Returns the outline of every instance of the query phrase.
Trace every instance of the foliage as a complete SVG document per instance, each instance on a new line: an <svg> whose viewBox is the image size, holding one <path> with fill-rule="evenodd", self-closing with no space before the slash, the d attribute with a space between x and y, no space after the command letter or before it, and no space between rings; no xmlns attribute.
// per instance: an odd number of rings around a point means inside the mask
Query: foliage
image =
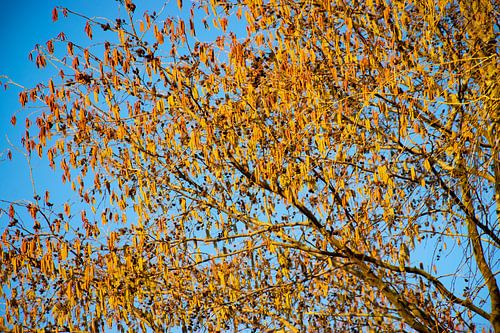
<svg viewBox="0 0 500 333"><path fill-rule="evenodd" d="M500 293L498 287L500 180L499 2L490 0L368 1L203 1L184 8L181 0L174 15L172 4L140 14L138 6L127 0L123 17L113 20L90 18L59 7L54 10L54 21L65 16L86 19L85 31L91 41L70 41L62 34L33 51L36 66L56 65L60 75L20 94L20 103L45 106L35 119L27 119L23 145L29 153L44 156L81 197L80 205L65 204L63 209L38 196L27 207L33 222L23 217L19 202L4 208L11 218L2 235L1 282L6 309L0 325L3 330L30 331L37 329L100 331L107 327L158 332L176 327L186 331L257 331L324 332L357 330L439 332L474 330L476 321L489 321L495 332L500 332Z"/></svg>

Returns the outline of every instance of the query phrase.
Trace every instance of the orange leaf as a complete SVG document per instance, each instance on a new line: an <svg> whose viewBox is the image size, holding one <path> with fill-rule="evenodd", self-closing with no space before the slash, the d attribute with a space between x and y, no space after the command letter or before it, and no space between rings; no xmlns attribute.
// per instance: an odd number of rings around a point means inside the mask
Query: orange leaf
<svg viewBox="0 0 500 333"><path fill-rule="evenodd" d="M8 214L11 219L14 218L15 214L15 211L13 206L12 203L9 207L9 212Z"/></svg>
<svg viewBox="0 0 500 333"><path fill-rule="evenodd" d="M53 42L50 40L46 42L48 52L51 54L55 51L54 50Z"/></svg>
<svg viewBox="0 0 500 333"><path fill-rule="evenodd" d="M54 8L52 12L52 21L55 22L58 20L58 13L57 8Z"/></svg>
<svg viewBox="0 0 500 333"><path fill-rule="evenodd" d="M90 23L88 20L87 22L84 30L87 35L90 38L88 39L92 39L92 30L90 24Z"/></svg>
<svg viewBox="0 0 500 333"><path fill-rule="evenodd" d="M64 206L64 211L67 217L68 216L69 218L70 214L70 207L68 203L65 203Z"/></svg>

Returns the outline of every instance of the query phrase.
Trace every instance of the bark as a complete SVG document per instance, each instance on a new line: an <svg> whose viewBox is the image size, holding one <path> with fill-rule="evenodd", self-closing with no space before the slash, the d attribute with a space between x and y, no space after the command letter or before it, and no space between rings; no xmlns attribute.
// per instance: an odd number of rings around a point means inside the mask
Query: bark
<svg viewBox="0 0 500 333"><path fill-rule="evenodd" d="M472 248L475 261L485 281L486 286L487 286L491 301L491 307L492 311L490 317L490 321L495 332L500 332L500 290L494 275L490 267L485 258L484 251L478 230L476 225L472 219L468 217L466 222L467 222L468 233ZM464 196L465 205L468 211L467 216L474 214L470 189L467 181L464 179L462 182L462 188Z"/></svg>

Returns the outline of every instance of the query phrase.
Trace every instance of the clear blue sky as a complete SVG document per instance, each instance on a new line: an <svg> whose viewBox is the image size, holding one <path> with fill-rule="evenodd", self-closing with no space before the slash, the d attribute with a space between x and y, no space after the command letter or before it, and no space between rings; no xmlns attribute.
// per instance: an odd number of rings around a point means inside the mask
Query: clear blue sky
<svg viewBox="0 0 500 333"><path fill-rule="evenodd" d="M106 17L111 19L118 17L119 11L124 11L116 0L90 0L78 1L20 0L3 2L0 12L0 76L6 76L20 85L29 88L40 82L46 82L50 76L50 69L38 70L34 63L28 60L28 55L34 48L36 44L43 44L63 31L69 40L77 41L83 39L88 42L83 30L85 23L84 19L72 16L65 18L60 12L58 22L52 22L52 11L55 6L65 7L89 17ZM32 188L29 175L28 163L22 153L14 149L11 145L21 147L20 139L24 131L24 118L35 110L26 109L22 110L18 101L18 95L21 89L11 85L8 90L0 89L0 200L9 200L30 199L32 195ZM34 157L31 162L35 177L37 190L43 193L47 186L51 193L51 198L57 202L55 195L60 194L63 202L67 187L60 187L60 175L50 169L47 162ZM136 14L140 15L147 9L153 10L159 8L163 2L154 0L142 0L137 2ZM6 149L11 149L13 156L13 161L6 161ZM14 113L17 113L17 126L12 126L9 121ZM182 17L189 14L189 2L185 1ZM177 15L177 9L177 1L170 1L170 5L176 7L172 14ZM98 39L100 29L94 29L94 40ZM0 82L5 83L6 79L0 77ZM196 29L200 32L204 29ZM233 25L231 29L236 30Z"/></svg>
<svg viewBox="0 0 500 333"><path fill-rule="evenodd" d="M34 63L28 60L28 56L36 44L43 44L63 31L71 39L77 39L83 36L84 21L74 17L65 19L61 14L57 22L52 23L52 11L55 6L62 6L92 16L109 16L117 12L117 2L113 0L57 1L20 0L3 2L0 14L0 76L5 76L27 88L31 87L40 82L46 81L50 74L48 70L38 70ZM22 153L10 145L21 147L20 139L24 131L24 118L35 110L26 109L22 110L18 101L19 88L11 86L6 90L1 89L0 96L0 200L12 200L31 199L33 193L29 173L28 163ZM34 156L31 163L35 176L37 189L42 193L47 188L52 189L51 193L62 196L67 189L59 184L59 175L52 171L46 162ZM10 124L10 119L15 112L19 123L15 127ZM8 161L6 155L7 148L11 150L13 155L13 161ZM1 82L6 83L6 79L2 77ZM0 215L0 223L5 220Z"/></svg>
<svg viewBox="0 0 500 333"><path fill-rule="evenodd" d="M48 40L57 36L60 32L64 32L69 40L77 41L83 39L88 42L83 30L85 23L84 19L72 16L65 18L60 12L58 22L52 22L52 10L56 7L66 7L76 12L84 14L89 17L105 17L113 19L123 10L117 0L90 0L78 1L20 0L3 2L0 12L0 76L5 76L28 89L41 82L47 82L51 74L48 68L41 70L36 68L35 64L28 60L28 55L34 48L36 44L43 44ZM18 101L18 95L21 89L11 85L7 90L0 89L0 200L14 200L31 199L33 194L28 164L21 151L16 151L15 147L21 148L21 137L24 132L24 118L36 110L30 109L22 109ZM49 169L47 160L41 160L34 155L31 164L38 192L43 194L46 189L50 191L52 201L62 204L67 198L67 193L69 186L60 184L60 172ZM138 6L136 13L139 17L146 9L154 10L160 8L163 2L155 0L142 0L135 2ZM185 0L182 16L188 16L189 8L189 2ZM13 113L17 113L17 124L14 128L10 123ZM13 161L7 161L6 150L11 149L13 156ZM175 7L174 15L178 14L177 1L173 0L168 4ZM100 29L94 29L94 40L98 40ZM244 33L244 29L233 25L231 29ZM205 31L202 38L211 38ZM0 78L0 82L5 83L8 79ZM0 226L3 219L0 215ZM201 27L197 32L202 32Z"/></svg>

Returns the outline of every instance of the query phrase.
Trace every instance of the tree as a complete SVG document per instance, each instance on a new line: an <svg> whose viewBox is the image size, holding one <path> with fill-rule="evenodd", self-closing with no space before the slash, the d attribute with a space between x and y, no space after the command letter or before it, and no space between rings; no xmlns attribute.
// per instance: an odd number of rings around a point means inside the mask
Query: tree
<svg viewBox="0 0 500 333"><path fill-rule="evenodd" d="M49 201L49 193L26 206L34 222L29 222L15 203L6 208L11 223L3 229L1 275L6 310L0 326L4 330L31 331L38 329L100 332L105 327L158 332L175 327L188 331L328 332L357 330L438 332L473 331L478 320L489 321L494 332L500 332L499 256L500 176L499 2L489 0L391 1L202 1L182 10L182 0L177 3L181 14L167 15L166 9L139 14L139 7L127 0L125 15L115 20L90 18L63 8L54 9L54 21L60 15L85 18L89 45L70 41L62 34L33 51L37 67L56 64L60 75L20 94L20 102L45 106L34 121L28 118L23 144L28 153L43 155L82 198L78 205L65 204L63 212Z"/></svg>

